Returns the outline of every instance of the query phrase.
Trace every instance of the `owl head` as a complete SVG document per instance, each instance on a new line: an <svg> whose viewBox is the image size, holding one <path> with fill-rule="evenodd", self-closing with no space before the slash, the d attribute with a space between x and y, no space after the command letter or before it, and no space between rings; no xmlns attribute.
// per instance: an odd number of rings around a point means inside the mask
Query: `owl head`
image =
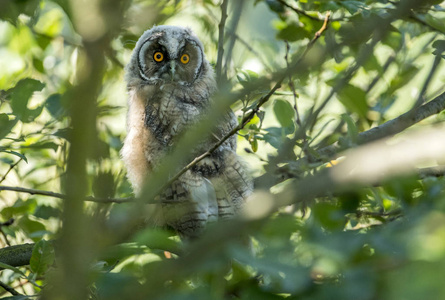
<svg viewBox="0 0 445 300"><path fill-rule="evenodd" d="M161 25L163 26L156 26L147 31L140 37L132 54L131 60L126 69L126 78L129 87L133 86L150 85L162 85L169 84L189 86L192 85L209 73L213 76L213 72L209 64L205 58L202 44L189 28Z"/></svg>

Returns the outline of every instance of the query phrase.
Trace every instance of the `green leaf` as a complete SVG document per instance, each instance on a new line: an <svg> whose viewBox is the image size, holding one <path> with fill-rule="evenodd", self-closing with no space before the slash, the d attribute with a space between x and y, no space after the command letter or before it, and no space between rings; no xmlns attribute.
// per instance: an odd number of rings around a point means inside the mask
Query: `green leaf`
<svg viewBox="0 0 445 300"><path fill-rule="evenodd" d="M385 36L382 41L382 43L390 47L395 50L399 49L401 45L402 41L402 36L398 30L397 32L395 28L394 30L389 31Z"/></svg>
<svg viewBox="0 0 445 300"><path fill-rule="evenodd" d="M368 111L368 106L366 100L366 92L361 89L348 83L338 94L338 98L340 102L344 105L347 110L351 112L356 113L362 118L366 118L366 115Z"/></svg>
<svg viewBox="0 0 445 300"><path fill-rule="evenodd" d="M348 131L348 135L350 139L354 144L357 142L357 138L359 133L359 131L354 121L349 114L342 114L341 118L346 122Z"/></svg>
<svg viewBox="0 0 445 300"><path fill-rule="evenodd" d="M18 82L15 87L8 91L11 95L11 106L14 114L22 121L27 122L29 117L35 117L35 111L28 109L27 105L30 99L34 92L42 90L45 85L39 81L34 79L26 78Z"/></svg>
<svg viewBox="0 0 445 300"><path fill-rule="evenodd" d="M388 94L390 95L397 91L399 89L406 85L407 83L413 79L413 77L417 75L420 69L413 65L403 65L403 69L392 79L389 87L387 91Z"/></svg>
<svg viewBox="0 0 445 300"><path fill-rule="evenodd" d="M444 51L445 53L445 40L437 40L433 42L432 47L436 50L432 53L436 55L443 53Z"/></svg>
<svg viewBox="0 0 445 300"><path fill-rule="evenodd" d="M249 70L241 70L236 74L239 83L245 87L251 83L255 80L258 79L258 75L256 72Z"/></svg>
<svg viewBox="0 0 445 300"><path fill-rule="evenodd" d="M170 239L171 233L167 231L153 228L149 228L140 232L135 236L134 240L139 244L145 245L151 249L159 249L166 250L174 252L178 252L180 248L180 244L176 241Z"/></svg>
<svg viewBox="0 0 445 300"><path fill-rule="evenodd" d="M26 277L26 275L19 269L13 266L11 266L7 264L0 262L0 268L4 269L8 269L14 271L14 272L23 276Z"/></svg>
<svg viewBox="0 0 445 300"><path fill-rule="evenodd" d="M41 59L33 58L33 65L35 69L41 73L44 73L45 72L43 64L43 61Z"/></svg>
<svg viewBox="0 0 445 300"><path fill-rule="evenodd" d="M55 151L58 149L59 145L53 142L39 142L34 144L22 146L21 148L36 149L36 150L45 149L51 149Z"/></svg>
<svg viewBox="0 0 445 300"><path fill-rule="evenodd" d="M21 158L27 163L28 163L27 158L22 154L18 152L10 150L0 150L0 152L3 152L11 154L17 156Z"/></svg>
<svg viewBox="0 0 445 300"><path fill-rule="evenodd" d="M2 0L0 8L0 19L8 21L16 26L18 18L20 14L25 14L31 17L39 7L40 0L23 0L19 1L15 0Z"/></svg>
<svg viewBox="0 0 445 300"><path fill-rule="evenodd" d="M53 264L55 259L55 253L53 245L49 242L43 239L35 244L30 261L30 266L32 271L37 275L44 275L47 271Z"/></svg>
<svg viewBox="0 0 445 300"><path fill-rule="evenodd" d="M347 9L350 14L354 14L358 12L359 11L365 10L367 7L363 2L359 1L347 0L349 1L341 1L340 4L341 5Z"/></svg>
<svg viewBox="0 0 445 300"><path fill-rule="evenodd" d="M291 42L292 42L306 38L310 37L311 35L304 26L301 25L297 23L290 23L284 28L279 31L276 37L278 39L285 40Z"/></svg>
<svg viewBox="0 0 445 300"><path fill-rule="evenodd" d="M17 120L10 120L8 115L3 113L1 114L0 115L0 140L2 139L9 134L17 122Z"/></svg>
<svg viewBox="0 0 445 300"><path fill-rule="evenodd" d="M272 11L279 13L283 13L285 10L282 4L280 3L276 0L265 0L266 3Z"/></svg>
<svg viewBox="0 0 445 300"><path fill-rule="evenodd" d="M42 237L48 233L45 226L40 222L33 219L31 219L29 215L24 215L26 216L21 217L17 223L17 224L22 230L26 232L29 238L36 242L42 239Z"/></svg>
<svg viewBox="0 0 445 300"><path fill-rule="evenodd" d="M273 110L276 117L281 126L285 127L289 127L293 125L293 119L295 111L294 110L292 106L289 102L284 100L279 99L274 102Z"/></svg>

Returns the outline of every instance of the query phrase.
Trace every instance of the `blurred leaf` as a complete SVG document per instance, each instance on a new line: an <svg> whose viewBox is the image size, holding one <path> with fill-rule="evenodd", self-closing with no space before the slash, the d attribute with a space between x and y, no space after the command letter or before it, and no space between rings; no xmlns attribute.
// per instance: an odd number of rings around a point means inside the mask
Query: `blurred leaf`
<svg viewBox="0 0 445 300"><path fill-rule="evenodd" d="M55 259L55 252L52 243L42 239L36 243L32 252L32 255L30 259L30 265L31 269L35 274L36 278L38 276L44 275L53 264Z"/></svg>
<svg viewBox="0 0 445 300"><path fill-rule="evenodd" d="M0 268L5 269L11 270L16 273L22 275L20 276L26 277L26 275L19 269L13 266L11 266L2 262L0 262Z"/></svg>
<svg viewBox="0 0 445 300"><path fill-rule="evenodd" d="M249 70L239 70L236 76L237 76L238 82L244 87L246 87L258 78L258 74L256 72Z"/></svg>
<svg viewBox="0 0 445 300"><path fill-rule="evenodd" d="M40 0L3 0L0 4L0 19L2 19L10 22L16 26L18 18L20 14L25 14L29 16L33 15L39 7Z"/></svg>
<svg viewBox="0 0 445 300"><path fill-rule="evenodd" d="M273 109L275 115L281 126L286 127L290 127L294 124L293 118L295 114L295 112L291 104L287 101L279 99L276 99L274 103Z"/></svg>
<svg viewBox="0 0 445 300"><path fill-rule="evenodd" d="M51 94L47 99L45 103L45 108L50 112L51 116L52 116L57 119L60 120L66 115L66 110L62 102L62 96L59 94Z"/></svg>
<svg viewBox="0 0 445 300"><path fill-rule="evenodd" d="M362 11L368 8L367 7L362 1L358 1L348 0L346 1L341 1L339 2L340 4L341 5L347 9L350 14L354 14L358 12L358 11Z"/></svg>
<svg viewBox="0 0 445 300"><path fill-rule="evenodd" d="M0 152L8 153L13 155L17 156L22 159L27 163L28 163L27 157L22 154L18 152L10 150L1 150L1 149L0 147Z"/></svg>
<svg viewBox="0 0 445 300"><path fill-rule="evenodd" d="M134 241L142 245L146 246L150 249L156 249L170 251L175 253L179 253L178 252L180 248L180 243L171 239L171 233L167 231L153 228L149 228L140 232L135 236Z"/></svg>
<svg viewBox="0 0 445 300"><path fill-rule="evenodd" d="M95 197L102 198L110 198L114 196L116 187L115 186L115 180L113 174L109 171L107 172L101 172L96 176L94 178L92 189Z"/></svg>
<svg viewBox="0 0 445 300"><path fill-rule="evenodd" d="M397 51L400 48L403 41L403 38L400 32L395 29L390 31L385 35L385 36L382 41L382 43L392 48L392 49Z"/></svg>
<svg viewBox="0 0 445 300"><path fill-rule="evenodd" d="M348 84L337 94L340 101L345 107L345 108L351 112L356 113L362 118L366 118L367 113L368 111L368 107L366 99L366 92L361 89L353 85Z"/></svg>
<svg viewBox="0 0 445 300"><path fill-rule="evenodd" d="M284 28L280 30L277 34L277 39L285 40L290 42L294 42L305 38L309 38L311 37L311 33L307 31L307 28L306 28L302 25L295 23L290 23Z"/></svg>
<svg viewBox="0 0 445 300"><path fill-rule="evenodd" d="M34 220L30 219L29 215L25 215L18 219L17 224L19 228L26 232L29 238L36 242L42 239L43 236L48 233L45 226L41 222Z"/></svg>
<svg viewBox="0 0 445 300"><path fill-rule="evenodd" d="M37 108L36 110L30 110L28 107L28 103L30 99L34 92L42 90L45 85L39 81L33 79L27 78L19 81L14 88L7 91L11 96L11 105L13 112L20 120L28 123L29 119L34 120L36 116L36 112L40 112L37 115L41 113L41 109Z"/></svg>
<svg viewBox="0 0 445 300"><path fill-rule="evenodd" d="M417 75L419 70L416 66L415 66L411 64L409 65L403 65L403 66L399 72L391 81L387 93L391 94L407 84L407 83L413 79L413 77Z"/></svg>
<svg viewBox="0 0 445 300"><path fill-rule="evenodd" d="M445 40L437 40L433 42L432 47L436 50L434 50L433 54L438 55L443 54L441 53L445 52Z"/></svg>
<svg viewBox="0 0 445 300"><path fill-rule="evenodd" d="M344 120L346 122L348 131L348 136L352 143L355 144L356 144L358 135L359 133L358 129L353 119L347 114L342 114L342 120Z"/></svg>
<svg viewBox="0 0 445 300"><path fill-rule="evenodd" d="M347 220L343 212L335 205L331 203L316 203L313 208L314 216L323 227L328 230L340 230L344 228L347 222Z"/></svg>
<svg viewBox="0 0 445 300"><path fill-rule="evenodd" d="M285 10L285 9L282 4L275 0L265 0L266 3L272 11L279 13L283 13Z"/></svg>
<svg viewBox="0 0 445 300"><path fill-rule="evenodd" d="M3 113L1 113L0 116L0 140L4 138L4 137L8 135L17 122L17 120L10 120L8 115Z"/></svg>
<svg viewBox="0 0 445 300"><path fill-rule="evenodd" d="M38 218L44 219L47 220L51 218L57 218L61 216L61 210L58 208L45 205L41 205L37 207L33 215Z"/></svg>
<svg viewBox="0 0 445 300"><path fill-rule="evenodd" d="M45 149L51 149L56 152L59 147L59 145L53 142L45 141L41 141L43 142L38 142L34 144L21 146L23 147L21 148L36 149L34 150Z"/></svg>

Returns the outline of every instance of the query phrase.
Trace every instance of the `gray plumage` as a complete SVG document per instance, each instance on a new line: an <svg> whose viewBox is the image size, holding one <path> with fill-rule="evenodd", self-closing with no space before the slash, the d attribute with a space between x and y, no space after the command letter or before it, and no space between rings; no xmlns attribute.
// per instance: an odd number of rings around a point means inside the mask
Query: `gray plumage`
<svg viewBox="0 0 445 300"><path fill-rule="evenodd" d="M184 131L199 120L212 106L212 94L217 90L214 73L204 54L202 44L190 29L172 26L156 26L144 33L138 41L126 69L125 77L129 94L127 120L127 135L121 153L127 169L127 173L136 195L140 194L145 178L162 165L162 158L174 147ZM160 199L164 222L184 237L198 237L207 223L219 220L233 218L242 207L245 200L252 192L252 183L242 162L236 153L236 137L232 136L211 155L202 160L194 167L186 172L160 195ZM222 137L237 125L237 121L232 111L222 113L221 120L212 132L216 137ZM189 151L193 154L199 155L211 147L214 140L208 138Z"/></svg>

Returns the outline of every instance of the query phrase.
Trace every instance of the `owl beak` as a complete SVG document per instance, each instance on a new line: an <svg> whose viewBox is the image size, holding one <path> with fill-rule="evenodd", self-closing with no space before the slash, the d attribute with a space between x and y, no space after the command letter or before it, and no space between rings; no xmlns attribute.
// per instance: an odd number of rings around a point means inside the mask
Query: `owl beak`
<svg viewBox="0 0 445 300"><path fill-rule="evenodd" d="M175 62L176 61L172 60L170 62L170 69L171 77L171 81L174 81L175 71L175 66L176 68Z"/></svg>

